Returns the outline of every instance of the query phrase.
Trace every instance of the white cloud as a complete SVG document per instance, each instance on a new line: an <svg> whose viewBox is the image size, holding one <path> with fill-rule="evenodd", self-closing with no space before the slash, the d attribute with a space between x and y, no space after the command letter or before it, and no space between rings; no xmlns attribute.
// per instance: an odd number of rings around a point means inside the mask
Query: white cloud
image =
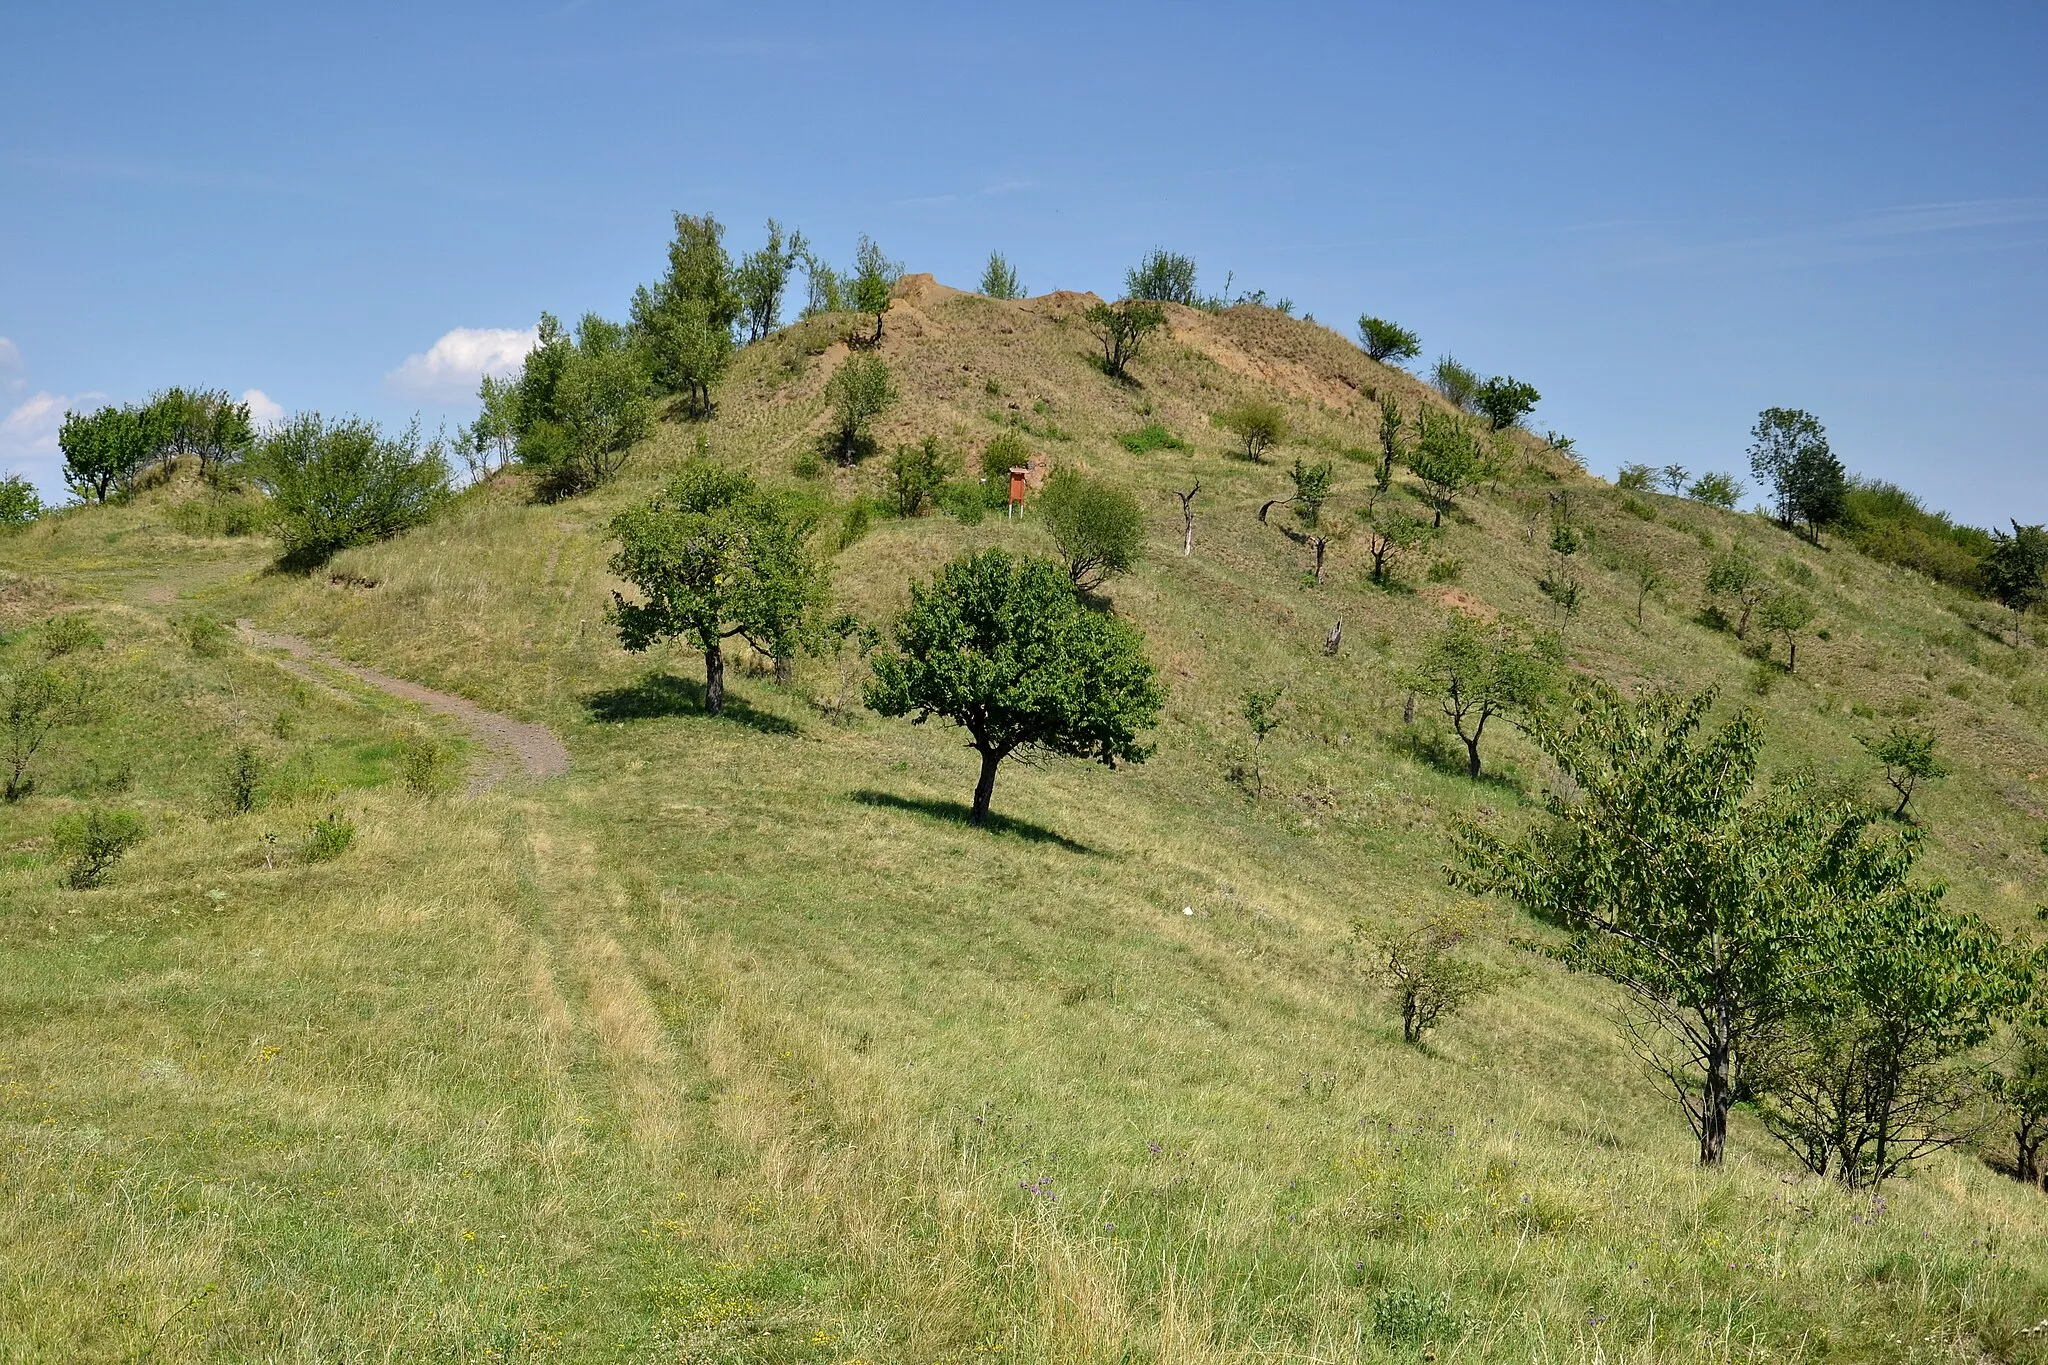
<svg viewBox="0 0 2048 1365"><path fill-rule="evenodd" d="M537 341L537 329L455 328L444 334L426 352L413 355L385 376L385 387L394 393L422 399L456 401L472 396L483 374L502 376L516 370Z"/></svg>
<svg viewBox="0 0 2048 1365"><path fill-rule="evenodd" d="M240 401L248 405L252 423L259 428L276 424L282 421L285 415L285 408L259 389L249 388L242 393Z"/></svg>
<svg viewBox="0 0 2048 1365"><path fill-rule="evenodd" d="M0 419L0 472L19 472L28 476L48 501L60 501L64 488L61 457L58 448L58 434L67 411L92 411L106 404L108 396L95 392L68 396L41 391L26 399Z"/></svg>

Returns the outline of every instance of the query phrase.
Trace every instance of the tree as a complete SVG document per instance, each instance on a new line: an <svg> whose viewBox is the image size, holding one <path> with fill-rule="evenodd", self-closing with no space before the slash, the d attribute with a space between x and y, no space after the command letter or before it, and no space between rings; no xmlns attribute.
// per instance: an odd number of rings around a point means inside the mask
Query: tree
<svg viewBox="0 0 2048 1365"><path fill-rule="evenodd" d="M1992 549L1982 562L1981 571L1985 587L1998 602L2013 613L2014 646L2019 645L2022 617L2048 595L2048 531L2041 525L2022 525L2013 520L2011 533L1992 530Z"/></svg>
<svg viewBox="0 0 2048 1365"><path fill-rule="evenodd" d="M767 240L763 247L744 256L733 274L733 287L740 304L739 316L747 331L749 342L761 340L780 325L781 309L790 276L796 265L807 257L808 246L801 232L792 232L785 238L781 225L771 217L767 224Z"/></svg>
<svg viewBox="0 0 2048 1365"><path fill-rule="evenodd" d="M1783 637L1788 649L1786 668L1787 673L1796 671L1796 654L1798 637L1814 622L1816 611L1811 601L1802 595L1787 588L1777 588L1761 604L1758 620L1764 631Z"/></svg>
<svg viewBox="0 0 2048 1365"><path fill-rule="evenodd" d="M1379 924L1356 918L1352 924L1352 941L1369 954L1367 975L1385 989L1401 1013L1403 1041L1419 1047L1426 1033L1479 997L1493 990L1503 980L1502 974L1466 956L1463 951L1475 934L1479 906L1462 905L1455 907L1439 907Z"/></svg>
<svg viewBox="0 0 2048 1365"><path fill-rule="evenodd" d="M143 437L152 457L167 464L185 456L197 456L202 477L212 475L254 446L255 434L248 404L234 402L226 391L173 388L155 393L142 412Z"/></svg>
<svg viewBox="0 0 2048 1365"><path fill-rule="evenodd" d="M1863 737L1858 740L1874 759L1884 765L1884 779L1898 795L1898 803L1892 813L1893 820L1905 820L1908 804L1920 783L1938 780L1948 774L1947 765L1937 756L1938 734L1932 727L1902 721L1894 723L1884 735L1874 739Z"/></svg>
<svg viewBox="0 0 2048 1365"><path fill-rule="evenodd" d="M616 591L608 614L625 648L637 652L668 638L681 639L704 654L706 675L705 711L714 716L722 712L725 695L723 641L738 636L772 659L788 659L823 600L827 581L806 547L812 524L779 498L758 488L749 476L700 459L689 464L666 489L647 504L621 512L610 525L619 548L609 562L612 574L636 586L643 600L631 603Z"/></svg>
<svg viewBox="0 0 2048 1365"><path fill-rule="evenodd" d="M1166 323L1163 307L1155 303L1133 299L1114 304L1095 304L1086 310L1082 318L1103 347L1105 372L1113 379L1128 381L1128 366L1135 362L1149 337Z"/></svg>
<svg viewBox="0 0 2048 1365"><path fill-rule="evenodd" d="M871 346L879 344L883 335L883 316L887 310L893 292L903 273L902 264L888 260L874 240L863 234L857 242L855 269L849 285L850 301L854 310L874 315L874 334L865 344Z"/></svg>
<svg viewBox="0 0 2048 1365"><path fill-rule="evenodd" d="M1773 493L1779 522L1789 529L1803 522L1817 544L1819 529L1840 519L1846 504L1846 476L1839 460L1832 454L1821 422L1807 411L1773 407L1763 410L1752 430L1749 452L1753 475Z"/></svg>
<svg viewBox="0 0 2048 1365"><path fill-rule="evenodd" d="M896 502L898 515L907 518L919 516L956 467L953 459L934 436L927 435L916 445L899 444L891 458L888 472L891 492Z"/></svg>
<svg viewBox="0 0 2048 1365"><path fill-rule="evenodd" d="M1430 640L1410 681L1416 691L1434 696L1468 753L1468 775L1476 781L1482 773L1480 745L1488 723L1495 717L1524 715L1550 688L1550 669L1543 657L1505 628L1485 629L1461 614L1453 614L1445 628Z"/></svg>
<svg viewBox="0 0 2048 1365"><path fill-rule="evenodd" d="M1025 290L1019 282L1017 271L999 251L992 251L981 278L979 292L990 298L1004 300L1014 300L1025 297Z"/></svg>
<svg viewBox="0 0 2048 1365"><path fill-rule="evenodd" d="M1630 462L1619 466L1615 486L1622 491L1649 491L1658 474L1656 468L1644 462Z"/></svg>
<svg viewBox="0 0 2048 1365"><path fill-rule="evenodd" d="M1262 749L1267 736L1280 726L1279 702L1284 692L1284 686L1276 685L1269 688L1246 689L1240 700L1240 714L1252 733L1251 768L1254 800L1263 796Z"/></svg>
<svg viewBox="0 0 2048 1365"><path fill-rule="evenodd" d="M1473 394L1473 404L1488 420L1493 431L1503 430L1515 424L1540 401L1540 395L1534 386L1507 376L1495 376L1481 383Z"/></svg>
<svg viewBox="0 0 2048 1365"><path fill-rule="evenodd" d="M0 530L18 528L36 520L44 509L35 486L22 474L10 474L0 479Z"/></svg>
<svg viewBox="0 0 2048 1365"><path fill-rule="evenodd" d="M1261 506L1257 515L1261 523L1265 523L1272 508L1277 505L1288 505L1301 529L1281 528L1290 539L1309 546L1314 551L1313 579L1318 586L1322 583L1327 549L1333 537L1322 525L1321 512L1330 495L1334 479L1334 470L1327 460L1310 465L1298 456L1288 474L1295 492L1287 498L1271 500Z"/></svg>
<svg viewBox="0 0 2048 1365"><path fill-rule="evenodd" d="M1455 407L1464 411L1471 411L1482 383L1477 373L1445 354L1432 367L1430 383Z"/></svg>
<svg viewBox="0 0 2048 1365"><path fill-rule="evenodd" d="M1742 481L1730 473L1707 472L1695 479L1688 490L1688 496L1707 505L1728 511L1733 511L1747 488Z"/></svg>
<svg viewBox="0 0 2048 1365"><path fill-rule="evenodd" d="M887 366L878 355L854 354L842 362L825 384L824 395L833 415L828 440L834 455L843 466L855 463L873 447L872 428L874 420L897 401L898 395Z"/></svg>
<svg viewBox="0 0 2048 1365"><path fill-rule="evenodd" d="M1996 933L1974 918L1942 908L1943 886L1905 880L1920 847L1917 832L1905 832L1888 841L1841 840L1828 854L1846 891L1834 905L1838 919L1803 1007L1762 1058L1755 1079L1764 1126L1817 1175L1833 1175L1850 1189L1873 1189L1912 1161L1962 1140L1974 1126L1961 1120L1982 1090L1957 1059L1989 1038L2000 1017L2022 1004L2029 990L2024 971Z"/></svg>
<svg viewBox="0 0 2048 1365"><path fill-rule="evenodd" d="M0 734L6 745L7 776L0 795L8 804L21 800L33 790L34 780L31 770L34 758L51 732L67 721L65 700L57 673L46 667L25 667L0 677Z"/></svg>
<svg viewBox="0 0 2048 1365"><path fill-rule="evenodd" d="M1407 460L1407 452L1403 439L1404 424L1398 402L1390 395L1384 395L1379 399L1380 412L1379 437L1381 450L1379 462L1375 470L1374 485L1375 493L1381 495L1387 493L1391 487L1395 466Z"/></svg>
<svg viewBox="0 0 2048 1365"><path fill-rule="evenodd" d="M1361 315L1358 321L1358 331L1362 347L1372 360L1385 364L1398 364L1419 355L1421 348L1419 334L1390 321L1368 315Z"/></svg>
<svg viewBox="0 0 2048 1365"><path fill-rule="evenodd" d="M1125 292L1127 299L1195 306L1200 302L1196 286L1196 264L1190 257L1155 248L1145 256L1138 266L1127 272Z"/></svg>
<svg viewBox="0 0 2048 1365"><path fill-rule="evenodd" d="M1088 477L1069 467L1053 471L1039 497L1039 514L1066 565L1072 585L1083 592L1097 591L1109 577L1128 572L1142 555L1144 530L1142 512L1135 498L1125 490Z"/></svg>
<svg viewBox="0 0 2048 1365"><path fill-rule="evenodd" d="M52 842L56 852L68 860L66 883L73 890L84 890L101 886L112 867L145 835L141 821L132 813L95 808L61 819L53 830Z"/></svg>
<svg viewBox="0 0 2048 1365"><path fill-rule="evenodd" d="M422 444L416 420L402 435L387 438L374 423L353 417L329 422L316 413L303 413L273 429L250 459L253 480L269 497L286 564L304 568L319 564L344 548L389 538L432 519L450 495L450 474L439 440Z"/></svg>
<svg viewBox="0 0 2048 1365"><path fill-rule="evenodd" d="M1666 492L1674 496L1682 494L1687 486L1690 478L1690 473L1683 465L1672 463L1664 466L1657 472L1657 476L1664 486Z"/></svg>
<svg viewBox="0 0 2048 1365"><path fill-rule="evenodd" d="M1137 736L1155 723L1165 697L1134 626L1082 604L1064 567L1049 561L990 550L951 561L931 581L912 585L910 607L894 622L894 647L877 654L865 696L868 706L885 716L941 717L966 729L982 763L969 820L985 826L999 764L1013 751L1031 750L1114 763L1143 761L1152 751Z"/></svg>
<svg viewBox="0 0 2048 1365"><path fill-rule="evenodd" d="M723 241L724 227L711 215L674 214L676 234L668 249L669 271L661 281L635 290L631 309L633 341L646 355L651 382L662 392L681 395L688 415L701 418L711 412L710 390L729 366L734 349L734 330L744 306Z"/></svg>
<svg viewBox="0 0 2048 1365"><path fill-rule="evenodd" d="M1365 525L1365 549L1371 560L1370 578L1372 582L1383 586L1393 581L1396 563L1401 556L1425 544L1432 537L1432 528L1418 517L1398 507L1379 508L1376 504L1359 510L1358 515Z"/></svg>
<svg viewBox="0 0 2048 1365"><path fill-rule="evenodd" d="M1745 640L1753 612L1773 596L1777 587L1765 574L1743 542L1738 541L1710 562L1705 585L1711 603L1725 620L1726 614L1718 604L1725 599L1732 600L1737 614L1733 623L1737 641Z"/></svg>
<svg viewBox="0 0 2048 1365"><path fill-rule="evenodd" d="M481 378L477 394L481 410L473 423L459 430L456 447L468 467L472 483L488 477L509 465L517 450L518 438L517 402L519 390L517 381L486 375Z"/></svg>
<svg viewBox="0 0 2048 1365"><path fill-rule="evenodd" d="M1425 409L1418 412L1418 433L1415 447L1409 455L1409 467L1425 487L1425 502L1433 509L1433 528L1441 528L1442 515L1454 508L1457 495L1480 479L1487 461L1470 426L1455 414Z"/></svg>
<svg viewBox="0 0 2048 1365"><path fill-rule="evenodd" d="M1184 557L1191 556L1194 542L1195 515L1193 509L1194 500L1201 490L1198 477L1192 487L1186 491L1173 490L1175 495L1179 500L1184 521L1183 552Z"/></svg>
<svg viewBox="0 0 2048 1365"><path fill-rule="evenodd" d="M1701 1164L1718 1165L1725 1153L1729 1110L1748 1085L1750 1068L1820 991L1820 974L1842 938L1840 909L1896 896L1906 869L1893 846L1866 842L1870 811L1819 797L1809 782L1792 779L1752 794L1762 760L1763 734L1749 713L1738 714L1711 734L1702 733L1712 691L1685 697L1656 692L1633 701L1604 683L1587 688L1574 706L1573 723L1539 727L1537 742L1569 779L1550 795L1548 826L1511 842L1474 824L1459 833L1454 883L1468 890L1505 894L1535 916L1572 934L1562 960L1615 981L1631 1000L1628 1041L1672 1089L1698 1139Z"/></svg>
<svg viewBox="0 0 2048 1365"><path fill-rule="evenodd" d="M66 412L59 436L59 446L64 456L64 476L68 487L82 500L106 503L114 489L124 484L151 459L148 438L138 410L132 407L105 407L90 413Z"/></svg>
<svg viewBox="0 0 2048 1365"><path fill-rule="evenodd" d="M2041 1150L2048 1141L2048 1029L2036 1018L2023 1027L2007 1069L1992 1073L1988 1080L1989 1095L2001 1107L2013 1134L2015 1154L2014 1175L2023 1182L2038 1187L2042 1184Z"/></svg>
<svg viewBox="0 0 2048 1365"><path fill-rule="evenodd" d="M593 489L611 478L653 427L654 411L642 354L632 345L627 330L594 314L586 314L579 324L575 347L562 368L555 394L555 413L565 439L545 481L553 495L565 496Z"/></svg>
<svg viewBox="0 0 2048 1365"><path fill-rule="evenodd" d="M1246 399L1234 404L1218 416L1219 424L1239 438L1245 459L1256 463L1263 462L1264 453L1272 446L1285 443L1289 433L1289 424L1284 410L1276 403L1260 399Z"/></svg>
<svg viewBox="0 0 2048 1365"><path fill-rule="evenodd" d="M1634 563L1637 593L1637 603L1636 616L1639 630L1643 628L1647 598L1660 587L1665 586L1667 580L1660 566L1646 554L1637 558Z"/></svg>

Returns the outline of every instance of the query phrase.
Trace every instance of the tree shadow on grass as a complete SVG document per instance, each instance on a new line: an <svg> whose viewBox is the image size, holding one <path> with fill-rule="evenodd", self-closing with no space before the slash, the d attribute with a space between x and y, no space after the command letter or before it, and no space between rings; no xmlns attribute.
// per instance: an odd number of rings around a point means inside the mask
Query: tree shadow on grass
<svg viewBox="0 0 2048 1365"><path fill-rule="evenodd" d="M630 685L594 693L585 698L586 711L594 721L612 723L704 714L705 687L703 682L657 671L649 673ZM784 717L760 711L728 690L721 714L715 718L743 725L767 734L794 735L801 732L799 726Z"/></svg>
<svg viewBox="0 0 2048 1365"><path fill-rule="evenodd" d="M892 809L970 827L971 806L957 801L906 797L870 789L862 789L849 793L849 800L872 807ZM1040 825L991 812L984 827L989 832L1012 835L1031 842L1052 844L1068 852L1092 856L1105 856L1103 851L1073 840Z"/></svg>

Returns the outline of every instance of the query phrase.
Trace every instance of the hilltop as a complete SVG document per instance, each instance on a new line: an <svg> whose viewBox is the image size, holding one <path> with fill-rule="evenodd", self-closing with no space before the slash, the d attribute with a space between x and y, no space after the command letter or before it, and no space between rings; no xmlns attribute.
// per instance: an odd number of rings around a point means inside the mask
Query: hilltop
<svg viewBox="0 0 2048 1365"><path fill-rule="evenodd" d="M1334 469L1326 523L1353 529L1372 486L1381 402L1444 411L1439 393L1322 325L1261 306L1176 306L1123 385L1104 376L1081 293L997 301L913 275L899 284L876 349L901 393L856 467L818 458L829 375L849 357L847 315L808 317L740 350L704 421L666 417L608 484L548 503L516 469L479 482L429 525L292 575L263 535L213 535L189 470L109 505L63 510L0 540L0 624L18 661L53 614L87 615L105 704L48 741L36 795L1 809L8 1163L0 1343L9 1358L966 1361L2036 1359L2048 1302L2048 1200L2000 1171L2000 1136L1930 1158L1874 1197L1811 1178L1741 1110L1727 1170L1701 1172L1683 1122L1616 1033L1614 990L1539 953L1552 931L1504 912L1480 952L1508 981L1415 1048L1358 967L1352 923L1451 899L1442 874L1457 821L1529 826L1555 773L1512 726L1489 730L1483 779L1406 674L1453 612L1553 638L1570 673L1627 686L1709 687L1758 715L1772 771L1807 770L1876 799L1882 789L1861 741L1901 718L1935 727L1953 773L1914 800L1951 902L2028 941L2043 897L2048 673L1989 603L1830 539L1816 546L1759 517L1604 482L1526 431L1390 587L1369 583L1355 528L1332 543L1323 579L1280 511L1295 457ZM837 610L884 623L919 579L968 548L1048 549L1036 512L867 517L893 447L935 436L967 469L1004 432L1042 459L1130 490L1146 513L1145 558L1101 590L1105 607L1139 627L1170 695L1147 763L1006 767L990 830L961 820L975 768L956 731L861 712L855 655L739 661L726 717L702 715L688 649L627 654L607 623L609 522L702 454L787 491L816 514ZM559 734L569 771L465 796L441 772L473 756L461 729L338 670L315 683L225 626L239 619ZM1759 662L1703 614L1707 564L1738 542L1819 609L1794 671ZM149 835L99 891L59 885L53 822L98 802L135 812ZM1215 419L1248 398L1280 405L1290 433L1260 464ZM1257 797L1245 790L1245 690L1284 687ZM268 775L252 810L222 812L216 774L246 744ZM1577 610L1544 591L1560 517L1581 537ZM323 820L354 831L338 857L297 855ZM1199 479L1191 555L1177 495ZM1426 515L1403 473L1389 498Z"/></svg>

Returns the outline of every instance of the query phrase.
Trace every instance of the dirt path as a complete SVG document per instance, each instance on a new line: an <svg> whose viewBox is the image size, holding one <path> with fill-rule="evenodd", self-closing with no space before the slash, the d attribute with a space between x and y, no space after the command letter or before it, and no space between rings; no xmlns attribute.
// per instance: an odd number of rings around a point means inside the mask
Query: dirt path
<svg viewBox="0 0 2048 1365"><path fill-rule="evenodd" d="M469 788L471 796L498 785L509 773L514 760L529 777L542 778L563 774L570 768L570 755L560 739L544 726L518 721L485 709L464 698L407 681L328 655L300 637L260 631L246 618L235 623L244 640L259 648L284 651L281 666L312 681L320 681L319 667L343 672L389 695L420 705L456 720L491 757L472 772Z"/></svg>

